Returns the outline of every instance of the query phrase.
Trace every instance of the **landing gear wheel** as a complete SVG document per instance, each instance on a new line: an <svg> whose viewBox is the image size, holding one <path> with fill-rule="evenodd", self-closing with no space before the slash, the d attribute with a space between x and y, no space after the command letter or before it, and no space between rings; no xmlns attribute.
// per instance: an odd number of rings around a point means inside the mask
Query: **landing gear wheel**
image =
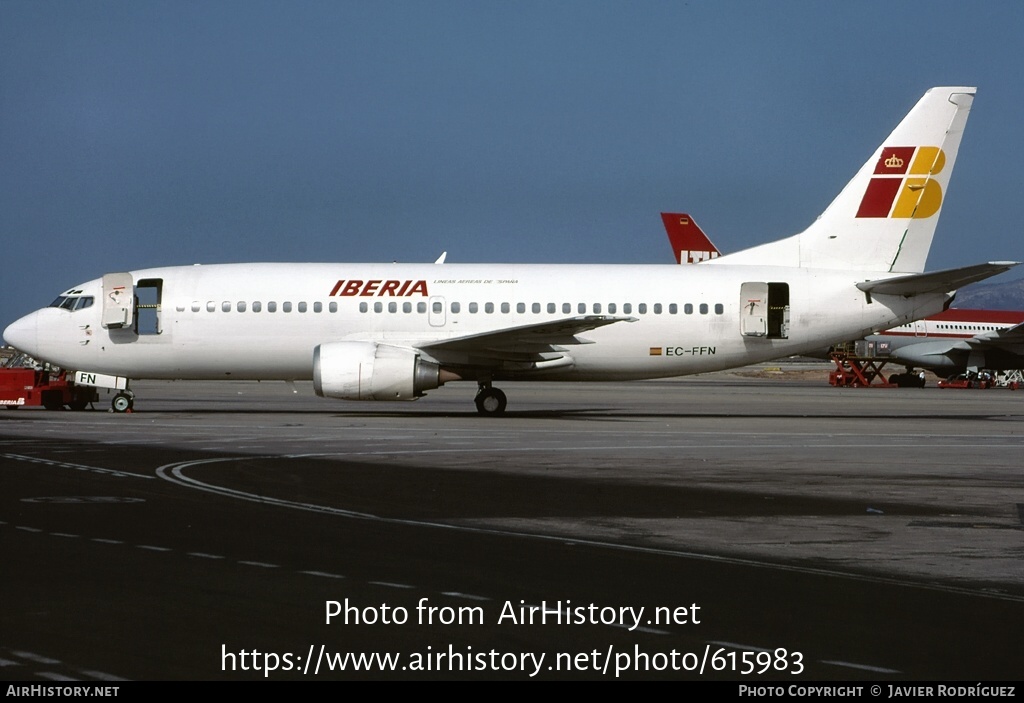
<svg viewBox="0 0 1024 703"><path fill-rule="evenodd" d="M507 404L507 396L499 389L491 387L481 387L475 399L476 408L480 414L490 416L496 416L500 415L505 411Z"/></svg>
<svg viewBox="0 0 1024 703"><path fill-rule="evenodd" d="M111 405L113 411L117 413L125 413L130 411L133 407L133 396L130 395L123 392L119 392L113 397Z"/></svg>

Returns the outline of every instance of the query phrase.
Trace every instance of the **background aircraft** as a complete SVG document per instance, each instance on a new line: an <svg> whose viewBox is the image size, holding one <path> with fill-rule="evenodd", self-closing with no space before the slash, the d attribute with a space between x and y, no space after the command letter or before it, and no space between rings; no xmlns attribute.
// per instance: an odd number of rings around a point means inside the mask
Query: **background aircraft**
<svg viewBox="0 0 1024 703"><path fill-rule="evenodd" d="M880 350L888 350L889 359L907 365L908 372L914 368L922 368L943 376L981 370L1002 371L1024 368L1024 311L1006 311L961 309L951 308L939 314L917 321L898 326L865 338L875 343L876 353L885 356Z"/></svg>

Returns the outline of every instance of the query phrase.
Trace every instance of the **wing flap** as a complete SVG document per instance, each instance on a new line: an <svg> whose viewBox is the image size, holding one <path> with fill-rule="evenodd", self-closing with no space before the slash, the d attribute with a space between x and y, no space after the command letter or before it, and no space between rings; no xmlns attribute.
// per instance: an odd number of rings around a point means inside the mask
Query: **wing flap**
<svg viewBox="0 0 1024 703"><path fill-rule="evenodd" d="M574 317L476 334L417 344L418 348L440 360L448 358L457 363L466 363L474 365L493 365L505 362L525 364L557 361L567 356L566 346L594 343L577 335L618 322L634 322L638 318L603 315Z"/></svg>

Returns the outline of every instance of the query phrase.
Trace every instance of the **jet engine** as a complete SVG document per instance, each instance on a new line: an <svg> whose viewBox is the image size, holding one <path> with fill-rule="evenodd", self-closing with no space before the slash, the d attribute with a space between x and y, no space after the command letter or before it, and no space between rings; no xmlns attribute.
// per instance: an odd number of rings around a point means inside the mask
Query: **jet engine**
<svg viewBox="0 0 1024 703"><path fill-rule="evenodd" d="M413 400L423 395L426 390L438 388L446 380L438 364L421 359L419 353L412 349L370 342L331 342L318 345L314 351L314 388L318 396L351 400Z"/></svg>

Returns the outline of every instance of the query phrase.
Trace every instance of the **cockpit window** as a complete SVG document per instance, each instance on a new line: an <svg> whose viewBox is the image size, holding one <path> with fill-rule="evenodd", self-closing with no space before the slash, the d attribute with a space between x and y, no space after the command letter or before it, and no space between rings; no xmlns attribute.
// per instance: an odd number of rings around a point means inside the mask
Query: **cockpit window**
<svg viewBox="0 0 1024 703"><path fill-rule="evenodd" d="M49 307L54 307L72 311L83 309L90 307L94 304L94 296L60 296L52 302Z"/></svg>

